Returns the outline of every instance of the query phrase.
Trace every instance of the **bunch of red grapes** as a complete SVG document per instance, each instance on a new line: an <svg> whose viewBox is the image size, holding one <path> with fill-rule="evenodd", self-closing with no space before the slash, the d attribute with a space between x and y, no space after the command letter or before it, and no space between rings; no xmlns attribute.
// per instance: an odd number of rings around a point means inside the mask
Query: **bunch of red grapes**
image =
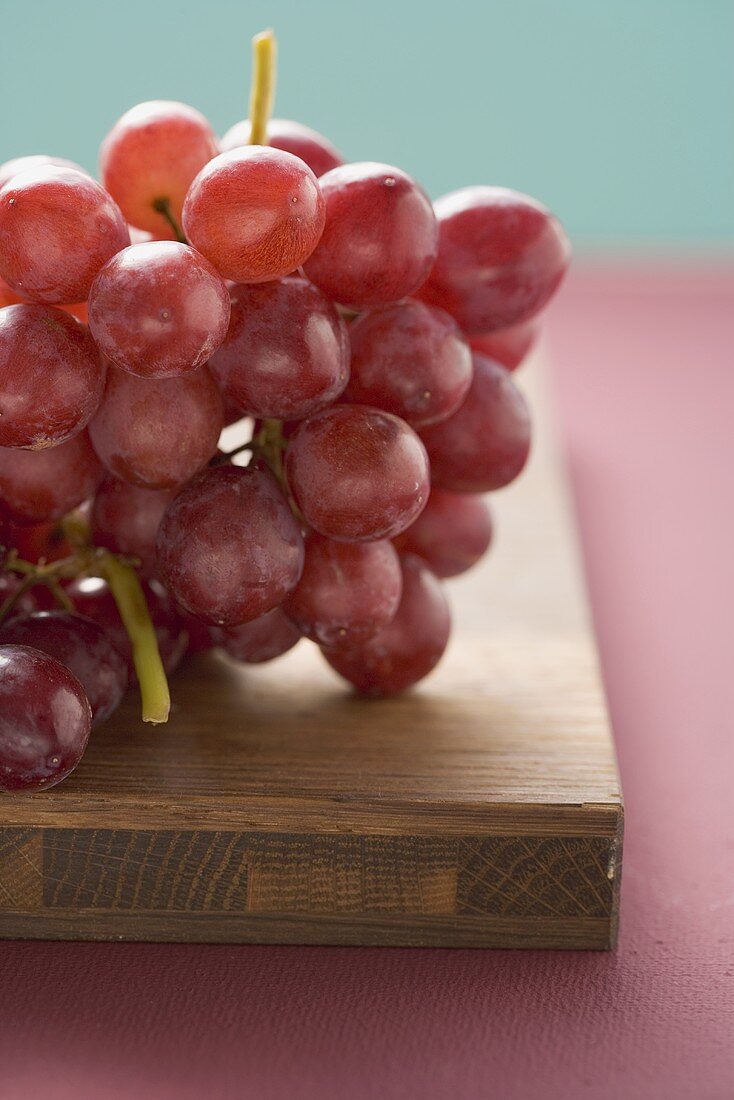
<svg viewBox="0 0 734 1100"><path fill-rule="evenodd" d="M442 581L470 568L489 547L493 526L484 496L517 478L529 454L528 408L511 375L535 340L538 316L564 277L570 248L560 223L538 201L498 187L469 187L432 202L403 170L378 163L345 163L327 139L296 122L272 119L263 139L261 117L239 123L219 142L204 116L184 104L152 101L131 109L114 125L101 147L101 184L73 163L47 156L20 157L0 169L0 790L42 789L59 782L77 765L91 730L116 708L130 681L139 680L147 720L166 720L166 677L186 654L220 646L235 661L255 663L278 657L305 637L316 643L334 670L367 696L398 693L425 677L442 658L451 617ZM241 421L244 443L228 454L218 450L223 427Z"/></svg>

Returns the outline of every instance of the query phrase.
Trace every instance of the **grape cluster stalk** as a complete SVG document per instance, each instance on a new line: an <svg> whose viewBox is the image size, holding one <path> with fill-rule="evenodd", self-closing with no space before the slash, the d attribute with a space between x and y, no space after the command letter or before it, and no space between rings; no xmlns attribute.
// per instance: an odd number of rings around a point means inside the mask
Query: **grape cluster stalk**
<svg viewBox="0 0 734 1100"><path fill-rule="evenodd" d="M140 691L143 721L166 722L170 704L168 678L185 658L217 648L232 661L253 665L274 659L309 639L335 671L364 696L388 696L409 689L430 673L444 654L450 632L450 610L443 581L470 569L490 547L494 526L485 495L512 483L526 465L532 437L527 404L513 376L538 337L539 317L564 277L571 251L559 221L538 201L502 187L470 186L432 203L421 186L399 167L373 162L345 162L331 141L299 122L271 117L275 87L275 38L266 32L255 37L251 112L219 140L203 114L179 102L139 103L119 119L101 144L99 181L72 161L49 155L20 156L0 167L0 791L40 791L66 778L80 761L93 727L106 720L132 685Z"/></svg>

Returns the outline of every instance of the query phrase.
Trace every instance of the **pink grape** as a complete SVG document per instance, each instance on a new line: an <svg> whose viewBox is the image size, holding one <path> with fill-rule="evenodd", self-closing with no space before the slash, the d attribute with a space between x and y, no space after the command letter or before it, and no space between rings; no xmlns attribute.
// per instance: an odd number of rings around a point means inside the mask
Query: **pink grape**
<svg viewBox="0 0 734 1100"><path fill-rule="evenodd" d="M434 204L440 229L438 256L420 297L452 314L465 332L472 334L502 329L532 318L549 300L562 280L570 260L570 244L561 224L543 205L523 194L500 187L470 187L450 193Z"/></svg>
<svg viewBox="0 0 734 1100"><path fill-rule="evenodd" d="M104 185L119 205L128 222L159 237L167 238L172 230L159 208L167 203L173 218L180 226L183 207L187 192L195 176L218 152L216 138L206 118L195 109L182 103L167 101L150 101L136 105L119 119L102 143L100 154L100 167Z"/></svg>
<svg viewBox="0 0 734 1100"><path fill-rule="evenodd" d="M0 647L7 645L28 646L56 659L70 670L82 685L91 706L93 729L105 721L119 705L127 686L128 672L126 663L103 628L97 623L78 614L65 611L52 611L12 618L0 627Z"/></svg>
<svg viewBox="0 0 734 1100"><path fill-rule="evenodd" d="M426 507L414 524L395 539L395 546L403 553L411 553L420 557L439 578L448 578L462 574L477 563L490 546L493 532L492 518L489 508L481 496L468 493L452 493L433 487Z"/></svg>
<svg viewBox="0 0 734 1100"><path fill-rule="evenodd" d="M93 501L90 519L93 544L107 548L118 554L138 559L142 573L147 576L152 575L156 568L156 535L163 513L175 494L175 489L152 490L139 488L108 475L99 487Z"/></svg>
<svg viewBox="0 0 734 1100"><path fill-rule="evenodd" d="M402 558L403 584L401 603L393 620L370 639L356 647L322 650L328 663L362 694L370 696L389 696L405 691L428 675L439 662L447 645L451 624L449 606L441 583L419 558L407 555Z"/></svg>
<svg viewBox="0 0 734 1100"><path fill-rule="evenodd" d="M178 603L186 610L211 624L230 626L253 620L278 605L297 583L302 572L304 550L300 528L271 472L257 467L218 466L206 470L190 482L169 505L158 530L157 547L160 575Z"/></svg>
<svg viewBox="0 0 734 1100"><path fill-rule="evenodd" d="M316 131L296 121L283 119L270 119L267 128L267 145L291 153L304 161L317 177L343 163L343 157L327 138ZM220 145L222 152L250 144L251 123L248 118L233 125L222 138Z"/></svg>
<svg viewBox="0 0 734 1100"><path fill-rule="evenodd" d="M324 200L316 177L303 161L289 153L269 147L249 146L221 154L203 168L191 185L183 210L183 226L188 239L217 269L224 278L243 283L263 282L292 273L311 255L322 234L325 217Z"/></svg>
<svg viewBox="0 0 734 1100"><path fill-rule="evenodd" d="M303 573L297 586L284 601L283 610L303 634L324 647L347 646L364 641L390 622L396 614L402 591L402 575L398 556L390 541L380 540L368 543L350 543L338 542L313 533L305 539L305 556Z"/></svg>
<svg viewBox="0 0 734 1100"><path fill-rule="evenodd" d="M86 328L62 310L38 304L19 304L0 309L0 446L39 449L64 442L81 431L99 406L104 386L104 371L94 344Z"/></svg>
<svg viewBox="0 0 734 1100"><path fill-rule="evenodd" d="M78 614L92 620L103 628L126 663L130 683L136 683L136 677L130 640L118 611L117 605L106 581L96 577L79 577L65 585L65 590ZM186 653L188 642L188 635L170 596L159 581L152 579L141 582L152 623L155 631L161 657L166 673L173 674Z"/></svg>
<svg viewBox="0 0 734 1100"><path fill-rule="evenodd" d="M272 609L256 619L236 626L212 628L212 634L215 642L234 660L250 664L258 664L272 660L284 654L294 647L301 638L299 630L279 606Z"/></svg>
<svg viewBox="0 0 734 1100"><path fill-rule="evenodd" d="M215 453L223 422L223 408L220 393L210 372L204 367L181 376L167 379L142 379L111 365L108 370L105 392L99 410L89 426L90 437L96 452L106 469L115 476L143 489L170 489L184 483L206 464Z"/></svg>
<svg viewBox="0 0 734 1100"><path fill-rule="evenodd" d="M59 661L35 649L17 645L1 645L0 650L0 791L8 792L42 790L52 787L68 776L79 763L87 744L91 727L91 711L89 702L78 679Z"/></svg>
<svg viewBox="0 0 734 1100"><path fill-rule="evenodd" d="M464 400L472 379L471 353L456 324L448 314L418 301L408 300L403 302L376 308L361 315L349 328L351 351L351 375L345 398L351 402L375 406L400 416L415 428L444 420L455 412Z"/></svg>
<svg viewBox="0 0 734 1100"><path fill-rule="evenodd" d="M4 510L16 522L35 524L62 517L94 494L103 472L85 431L57 447L36 451L0 447L0 511Z"/></svg>
<svg viewBox="0 0 734 1100"><path fill-rule="evenodd" d="M485 355L513 371L523 362L537 341L541 326L538 317L533 319L491 332L477 334L469 338L469 344L472 349Z"/></svg>
<svg viewBox="0 0 734 1100"><path fill-rule="evenodd" d="M429 467L424 447L416 433L403 421L391 414L364 406L344 404L324 410L301 422L289 442L285 458L285 469L289 487L307 523L326 537L349 541L373 540L394 536L411 524L425 505L429 490Z"/></svg>
<svg viewBox="0 0 734 1100"><path fill-rule="evenodd" d="M357 309L394 302L415 292L426 279L437 255L438 228L430 201L422 189L402 170L382 164L366 162L339 166L320 178L320 183L326 205L326 226L316 249L304 265L305 274L332 300Z"/></svg>
<svg viewBox="0 0 734 1100"><path fill-rule="evenodd" d="M331 302L303 278L291 277L262 284L236 286L232 292L232 312L228 332L222 345L212 358L210 366L222 389L226 402L230 402L244 414L259 418L300 419L333 402L343 391L349 376L349 343L346 326Z"/></svg>
<svg viewBox="0 0 734 1100"><path fill-rule="evenodd" d="M468 394L459 410L448 420L422 430L421 434L430 459L432 481L435 486L455 492L482 492L502 488L517 477L526 463L530 448L531 430L529 412L525 399L513 381L510 372L487 357L473 353L474 377Z"/></svg>
<svg viewBox="0 0 734 1100"><path fill-rule="evenodd" d="M91 290L89 304L89 323L92 334L101 351L119 367L143 378L166 378L180 375L204 365L226 336L230 313L230 297L224 282L209 262L192 248L172 240L132 245L117 254L98 273Z"/></svg>
<svg viewBox="0 0 734 1100"><path fill-rule="evenodd" d="M73 169L48 165L26 170L12 177L0 190L0 273L13 290L30 300L51 304L76 303L86 299L97 272L114 254L129 244L127 225L116 203L99 184L86 174Z"/></svg>
<svg viewBox="0 0 734 1100"><path fill-rule="evenodd" d="M85 169L76 163L67 159L40 154L35 154L13 158L0 165L0 189L15 176L28 169L36 169L48 166L69 168L86 175Z"/></svg>

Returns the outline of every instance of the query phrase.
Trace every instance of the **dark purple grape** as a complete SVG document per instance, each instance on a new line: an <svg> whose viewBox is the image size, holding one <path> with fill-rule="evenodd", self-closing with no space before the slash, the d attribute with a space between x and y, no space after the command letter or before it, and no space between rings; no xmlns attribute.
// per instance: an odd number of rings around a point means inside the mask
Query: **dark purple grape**
<svg viewBox="0 0 734 1100"><path fill-rule="evenodd" d="M105 721L119 705L127 686L128 672L126 663L107 632L97 623L78 614L64 611L52 611L14 618L0 626L0 646L9 645L27 646L45 653L67 667L81 683L91 706L93 728Z"/></svg>
<svg viewBox="0 0 734 1100"><path fill-rule="evenodd" d="M407 301L377 308L362 314L348 329L351 348L351 375L344 399L352 403L375 406L401 417L416 428L439 422L452 415L462 403L472 380L471 352L454 320L443 311L414 300Z"/></svg>
<svg viewBox="0 0 734 1100"><path fill-rule="evenodd" d="M303 541L299 527L278 484L268 471L254 467L219 466L206 470L188 484L170 504L158 529L157 548L160 573L173 596L187 611L212 624L229 626L253 620L278 605L299 580L303 565Z"/></svg>
<svg viewBox="0 0 734 1100"><path fill-rule="evenodd" d="M2 645L0 649L0 790L8 792L44 790L64 780L79 763L87 744L91 727L91 708L81 684L69 670L57 660L35 649L16 645Z"/></svg>
<svg viewBox="0 0 734 1100"><path fill-rule="evenodd" d="M462 574L478 562L490 546L493 530L491 514L488 506L482 496L469 493L452 493L433 487L426 507L413 525L395 539L395 545L401 553L412 553L422 558L435 574L442 579Z"/></svg>
<svg viewBox="0 0 734 1100"><path fill-rule="evenodd" d="M300 419L332 403L343 391L349 376L349 343L346 326L332 303L304 278L290 277L262 284L240 285L232 290L232 310L228 333L222 345L210 360L210 367L222 390L225 399L240 410L240 414L259 418Z"/></svg>
<svg viewBox="0 0 734 1100"><path fill-rule="evenodd" d="M294 624L283 612L282 607L275 607L258 618L236 626L212 628L212 635L216 643L234 660L250 664L264 663L280 656L292 649L301 638L301 633Z"/></svg>
<svg viewBox="0 0 734 1100"><path fill-rule="evenodd" d="M305 557L303 574L297 586L284 602L283 609L303 634L323 646L347 646L364 641L390 622L397 611L402 591L402 575L398 556L392 544L386 540L364 543L338 542L313 533L305 538Z"/></svg>
<svg viewBox="0 0 734 1100"><path fill-rule="evenodd" d="M467 396L458 411L446 421L422 430L421 434L430 458L432 483L441 488L456 492L483 492L498 489L510 483L522 471L529 454L531 434L529 411L524 397L513 381L511 373L499 364L479 354L473 353L474 377Z"/></svg>
<svg viewBox="0 0 734 1100"><path fill-rule="evenodd" d="M429 489L429 469L424 447L413 429L397 417L374 408L345 404L326 409L301 422L289 442L284 461L289 487L307 523L320 533L331 538L349 541L371 540L394 536L411 524L425 505Z"/></svg>
<svg viewBox="0 0 734 1100"><path fill-rule="evenodd" d="M450 632L450 610L442 584L419 558L409 555L402 558L403 586L401 602L393 620L369 640L358 646L342 649L324 649L323 653L330 665L362 694L372 696L388 696L404 691L428 675L441 659L447 644Z"/></svg>

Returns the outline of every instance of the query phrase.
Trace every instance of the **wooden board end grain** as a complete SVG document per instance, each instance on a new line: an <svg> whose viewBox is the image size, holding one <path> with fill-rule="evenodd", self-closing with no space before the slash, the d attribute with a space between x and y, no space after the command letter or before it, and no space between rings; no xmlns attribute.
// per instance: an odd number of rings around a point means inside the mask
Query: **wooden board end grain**
<svg viewBox="0 0 734 1100"><path fill-rule="evenodd" d="M142 728L133 697L94 738L82 765L68 783L41 795L0 800L0 936L75 939L518 947L609 948L615 941L621 864L622 802L597 666L553 448L543 430L529 471L517 487L497 495L500 538L486 565L457 583L458 631L443 664L418 692L396 699L368 703L349 696L312 647L303 644L271 666L243 670L214 655L191 664L174 681L175 711L168 727Z"/></svg>

